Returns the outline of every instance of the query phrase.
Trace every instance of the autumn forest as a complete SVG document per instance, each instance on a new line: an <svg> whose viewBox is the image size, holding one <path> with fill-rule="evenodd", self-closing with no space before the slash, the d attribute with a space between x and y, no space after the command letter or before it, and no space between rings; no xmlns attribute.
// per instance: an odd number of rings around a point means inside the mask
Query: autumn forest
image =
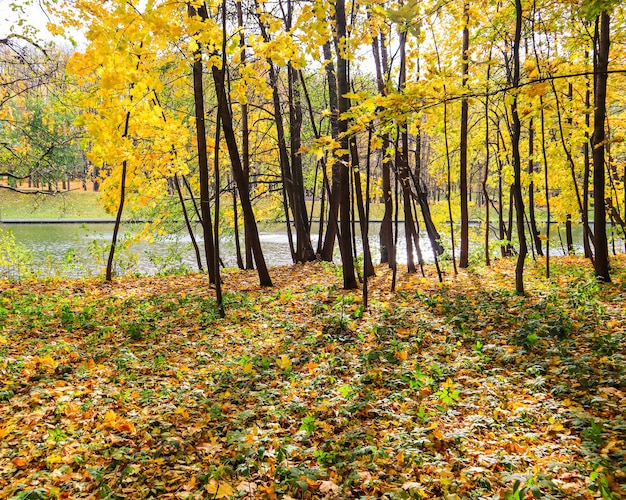
<svg viewBox="0 0 626 500"><path fill-rule="evenodd" d="M626 313L623 306L626 288L626 8L616 0L446 0L319 0L161 1L44 0L8 3L15 21L0 37L0 196L62 197L74 190L93 191L115 223L98 278L0 280L0 498L489 498L626 498ZM126 245L121 226L130 220L140 221L139 241L184 230L196 257L196 272L157 276L121 276L114 267ZM269 266L260 235L267 223L279 224L287 239L293 266ZM18 241L0 225L0 271L22 259ZM27 14L34 4L47 15L46 34L32 27ZM224 236L233 239L237 269L223 266Z"/></svg>

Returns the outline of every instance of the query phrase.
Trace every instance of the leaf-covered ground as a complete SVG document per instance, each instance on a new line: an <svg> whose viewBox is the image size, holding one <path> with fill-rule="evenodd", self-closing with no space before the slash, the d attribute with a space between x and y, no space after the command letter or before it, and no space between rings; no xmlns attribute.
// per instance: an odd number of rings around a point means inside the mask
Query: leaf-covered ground
<svg viewBox="0 0 626 500"><path fill-rule="evenodd" d="M336 270L317 264L272 270L276 288L259 289L254 272L225 272L226 320L215 315L213 293L202 276L118 279L111 284L94 281L2 283L0 295L0 498L447 498L626 498L626 310L625 260L620 260L614 284L597 286L588 263L577 259L556 260L551 283L544 279L540 267L528 270L526 298L513 295L513 263L501 262L490 270L476 269L438 283L434 274L401 276L396 294L389 293L390 273L382 267L370 284L370 309L363 312L359 292L342 292Z"/></svg>

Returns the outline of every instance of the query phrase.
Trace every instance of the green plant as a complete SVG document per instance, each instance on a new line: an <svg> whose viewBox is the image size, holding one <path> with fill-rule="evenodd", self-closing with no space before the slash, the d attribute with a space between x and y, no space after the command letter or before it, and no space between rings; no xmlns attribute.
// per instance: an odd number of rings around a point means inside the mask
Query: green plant
<svg viewBox="0 0 626 500"><path fill-rule="evenodd" d="M597 447L603 444L604 440L602 436L604 430L602 424L595 421L591 421L588 427L582 431L582 435L583 439L589 444L591 444L591 447Z"/></svg>
<svg viewBox="0 0 626 500"><path fill-rule="evenodd" d="M402 376L402 381L409 385L409 388L413 390L418 390L433 383L433 379L429 376L423 373L421 369L420 365L417 365L412 373L404 374Z"/></svg>
<svg viewBox="0 0 626 500"><path fill-rule="evenodd" d="M615 498L612 492L607 476L600 470L595 470L590 473L589 478L589 490L595 493L600 493L601 497L605 500L612 500Z"/></svg>
<svg viewBox="0 0 626 500"><path fill-rule="evenodd" d="M456 387L454 383L450 378L447 381L443 383L441 388L439 391L435 392L435 396L437 396L443 405L450 406L456 403L460 398L460 391Z"/></svg>
<svg viewBox="0 0 626 500"><path fill-rule="evenodd" d="M49 439L53 440L57 443L65 441L68 437L64 430L58 426L53 429L48 430Z"/></svg>
<svg viewBox="0 0 626 500"><path fill-rule="evenodd" d="M305 432L310 435L311 434L315 431L316 427L316 420L314 416L310 415L307 415L302 421L302 423L300 427L300 430Z"/></svg>
<svg viewBox="0 0 626 500"><path fill-rule="evenodd" d="M32 253L16 240L12 231L5 231L0 228L0 279L5 279L18 281L23 278L28 277L32 275L32 261L33 257Z"/></svg>

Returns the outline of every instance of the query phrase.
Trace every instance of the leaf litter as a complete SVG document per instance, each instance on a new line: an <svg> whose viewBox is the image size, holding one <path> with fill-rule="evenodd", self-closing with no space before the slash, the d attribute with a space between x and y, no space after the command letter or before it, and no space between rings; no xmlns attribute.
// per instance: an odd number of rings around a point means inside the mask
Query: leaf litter
<svg viewBox="0 0 626 500"><path fill-rule="evenodd" d="M4 282L0 298L0 498L57 498L443 498L449 500L464 498L626 498L626 396L625 349L626 329L624 259L620 260L614 285L597 285L583 259L568 257L555 260L552 282L545 279L538 264L528 269L529 295L521 298L512 293L512 264L501 260L489 269L477 268L438 283L434 275L401 275L395 294L389 291L390 272L381 266L370 284L370 307L364 311L359 291L341 291L340 270L318 263L273 269L274 288L258 288L254 272L226 270L224 276L226 319L217 317L212 290L202 275L116 279L111 285L97 280Z"/></svg>

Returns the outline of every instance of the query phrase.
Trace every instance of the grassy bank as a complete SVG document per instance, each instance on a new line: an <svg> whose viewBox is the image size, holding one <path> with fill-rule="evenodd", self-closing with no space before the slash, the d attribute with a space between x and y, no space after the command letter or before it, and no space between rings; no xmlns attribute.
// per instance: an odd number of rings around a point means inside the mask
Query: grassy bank
<svg viewBox="0 0 626 500"><path fill-rule="evenodd" d="M553 261L554 281L546 282L539 268L528 269L529 297L513 295L513 262L499 261L491 270L475 270L438 283L431 268L426 276L400 276L397 293L389 293L390 273L381 267L371 285L371 308L363 312L358 292L342 292L336 270L317 264L272 270L275 288L259 289L254 272L229 272L223 277L227 314L223 320L214 315L214 294L203 276L119 279L110 284L94 281L3 283L0 298L0 498L317 498L531 498L625 498L626 362L625 259L620 260L613 284L598 286L584 260L568 258Z"/></svg>
<svg viewBox="0 0 626 500"><path fill-rule="evenodd" d="M106 212L99 203L99 194L94 192L78 190L60 193L54 195L42 194L22 194L0 189L0 220L11 219L90 219L111 218L112 216Z"/></svg>

